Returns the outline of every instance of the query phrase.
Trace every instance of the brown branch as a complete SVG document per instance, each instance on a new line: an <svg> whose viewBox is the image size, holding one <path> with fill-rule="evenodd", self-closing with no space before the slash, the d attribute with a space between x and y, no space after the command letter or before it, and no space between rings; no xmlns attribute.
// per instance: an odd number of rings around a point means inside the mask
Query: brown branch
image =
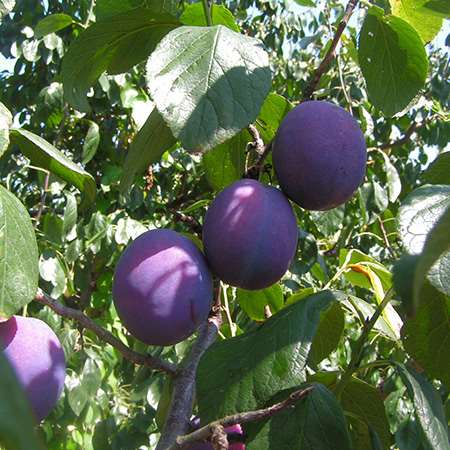
<svg viewBox="0 0 450 450"><path fill-rule="evenodd" d="M165 450L176 444L177 437L185 434L189 429L189 421L192 411L195 393L195 384L197 369L201 358L206 351L214 342L217 336L222 320L220 309L220 298L221 294L219 285L215 302L212 308L210 316L207 321L200 327L199 334L190 352L182 363L173 380L173 392L167 418L159 441L155 450Z"/></svg>
<svg viewBox="0 0 450 450"><path fill-rule="evenodd" d="M310 394L314 388L313 386L309 386L309 387L297 390L290 394L288 398L278 403L276 403L266 408L253 411L244 412L231 415L210 423L189 434L177 438L175 443L170 446L167 450L176 450L185 448L188 444L192 444L193 442L205 440L209 438L217 426L228 427L234 425L257 421L268 418L282 411L295 405L296 403Z"/></svg>
<svg viewBox="0 0 450 450"><path fill-rule="evenodd" d="M386 143L383 144L379 146L379 149L384 150L392 148L401 146L407 143L410 139L414 132L426 125L426 121L421 122L423 123L419 123L414 121L408 128L400 139Z"/></svg>
<svg viewBox="0 0 450 450"><path fill-rule="evenodd" d="M243 175L243 178L249 178L258 179L261 172L264 166L264 162L266 158L269 154L272 148L272 141L270 143L264 146L262 153L258 153L258 156L255 161L246 171Z"/></svg>
<svg viewBox="0 0 450 450"><path fill-rule="evenodd" d="M311 97L324 73L326 73L335 55L336 48L339 41L343 32L346 27L349 20L359 0L350 0L348 3L343 17L337 28L330 47L321 63L318 68L315 72L312 78L304 90L303 95L303 100L309 100Z"/></svg>
<svg viewBox="0 0 450 450"><path fill-rule="evenodd" d="M165 372L170 375L174 375L176 371L175 365L159 358L143 354L136 352L128 347L112 334L108 331L97 324L82 312L80 311L63 305L49 296L39 288L34 300L49 307L60 316L72 319L79 323L82 327L90 330L102 340L108 343L121 353L124 358L138 365L142 365L154 370Z"/></svg>
<svg viewBox="0 0 450 450"><path fill-rule="evenodd" d="M193 217L180 212L176 210L171 210L172 213L175 219L183 223L184 223L190 228L192 232L196 234L201 238L202 236L202 227L198 221Z"/></svg>
<svg viewBox="0 0 450 450"><path fill-rule="evenodd" d="M259 132L256 126L252 124L248 124L248 130L252 136L253 138L252 146L255 150L260 156L264 153L265 149L265 145L263 140L260 136Z"/></svg>

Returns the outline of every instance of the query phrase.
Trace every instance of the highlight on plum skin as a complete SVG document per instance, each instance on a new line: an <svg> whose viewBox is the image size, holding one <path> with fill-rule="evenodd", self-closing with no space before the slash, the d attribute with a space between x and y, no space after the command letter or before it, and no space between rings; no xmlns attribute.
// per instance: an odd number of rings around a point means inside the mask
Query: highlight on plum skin
<svg viewBox="0 0 450 450"><path fill-rule="evenodd" d="M44 322L38 319L18 316L13 316L9 320L0 323L0 349L7 358L16 374L19 381L22 386L29 401L32 411L37 422L42 421L50 412L58 401L63 390L66 368L64 351L58 338L51 328Z"/></svg>
<svg viewBox="0 0 450 450"><path fill-rule="evenodd" d="M243 437L243 431L240 425L236 424L225 428L225 430L230 438L233 434L235 438ZM186 450L215 450L210 442L204 441L206 442L197 442L186 448ZM240 442L229 442L228 450L246 450L245 444Z"/></svg>
<svg viewBox="0 0 450 450"><path fill-rule="evenodd" d="M213 295L212 278L203 254L191 240L174 231L166 229L146 231L130 244L123 253L116 267L113 283L113 296L116 309L123 324L132 335L143 342L151 345L168 346L179 342L190 336L202 322L206 320L210 310Z"/></svg>
<svg viewBox="0 0 450 450"><path fill-rule="evenodd" d="M263 289L279 281L287 270L296 252L298 237L298 231L296 218L289 202L282 192L275 188L250 179L243 179L232 184L219 193L210 206L205 217L203 229L203 241L205 253L213 273L230 285L250 290Z"/></svg>
<svg viewBox="0 0 450 450"><path fill-rule="evenodd" d="M365 140L357 121L345 109L325 101L306 101L297 106L288 113L279 127L273 146L273 164L281 188L288 197L302 207L309 210L327 210L338 206L349 200L362 182L365 177L367 153Z"/></svg>

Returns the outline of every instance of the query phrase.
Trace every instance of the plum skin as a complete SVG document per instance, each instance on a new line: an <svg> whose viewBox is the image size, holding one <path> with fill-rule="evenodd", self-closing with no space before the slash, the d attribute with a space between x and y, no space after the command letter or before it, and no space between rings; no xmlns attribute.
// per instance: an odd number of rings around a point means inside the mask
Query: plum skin
<svg viewBox="0 0 450 450"><path fill-rule="evenodd" d="M296 252L298 237L297 221L289 201L279 190L251 179L243 179L232 184L219 193L210 206L206 214L203 227L203 241L205 253L212 271L222 280L230 285L249 290L263 289L277 282L286 272Z"/></svg>
<svg viewBox="0 0 450 450"><path fill-rule="evenodd" d="M364 178L366 169L367 150L364 137L356 121L351 114L340 107L325 101L307 101L297 106L289 112L280 125L273 146L273 164L281 188L288 197L302 207L309 210L327 210L343 204L350 199Z"/></svg>
<svg viewBox="0 0 450 450"><path fill-rule="evenodd" d="M209 313L212 299L212 278L203 255L191 240L171 230L161 229L146 231L130 244L123 253L116 267L113 283L113 296L116 309L123 324L132 335L143 342L151 345L166 346L180 342L192 334L202 321L206 320Z"/></svg>
<svg viewBox="0 0 450 450"><path fill-rule="evenodd" d="M18 379L24 390L29 402L36 421L39 422L47 416L60 398L64 385L66 367L64 351L58 338L51 328L44 322L38 319L28 317L14 316L8 320L0 323L0 349L7 358L16 374Z"/></svg>

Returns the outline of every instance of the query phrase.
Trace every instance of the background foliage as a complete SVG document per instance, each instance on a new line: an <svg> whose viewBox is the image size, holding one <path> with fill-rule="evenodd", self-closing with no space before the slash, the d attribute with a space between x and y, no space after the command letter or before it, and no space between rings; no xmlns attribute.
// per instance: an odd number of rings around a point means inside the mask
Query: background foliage
<svg viewBox="0 0 450 450"><path fill-rule="evenodd" d="M134 349L179 362L191 346L192 338L173 347L149 349L126 334L111 303L111 283L115 265L126 244L148 228L170 227L201 243L195 233L215 192L242 177L253 155L246 145L253 140L245 127L254 121L266 144L273 138L282 118L301 97L330 44L346 5L339 1L223 1L213 7L213 23L222 27L207 28L201 3L184 1L130 0L64 1L0 0L0 63L8 67L0 72L0 274L7 265L23 275L21 279L3 276L0 315L9 316L18 311L44 319L59 334L69 362L64 397L38 431L46 449L154 449L166 412L170 387L164 376L130 363L88 331L31 301L38 284L54 298L83 311ZM449 207L450 202L449 113L448 35L439 33L449 12L446 1L382 0L373 3L361 2L344 33L335 61L319 82L313 97L333 101L351 111L360 123L370 151L365 181L350 203L326 212L308 212L295 206L301 241L295 261L281 283L258 293L229 288L225 289L227 315L217 344L203 357L198 374L197 411L205 421L277 401L301 383L316 383L314 394L292 412L251 426L247 429L248 449L331 449L336 441L355 449L448 449L450 362L448 350L450 298ZM378 319L363 348L356 347L361 329L395 283L397 293ZM284 372L267 384L276 368L268 362L268 353L283 361ZM344 385L338 381L361 349L353 375ZM279 319L260 327L267 304ZM262 181L277 183L268 158ZM1 402L0 423L12 413ZM227 371L239 368L235 385ZM210 66L212 76L203 87L204 73ZM227 338L244 333L253 341ZM285 334L296 335L295 343L283 341ZM330 441L323 440L322 427L329 429ZM299 441L306 428L309 442ZM12 246L18 253L8 261Z"/></svg>

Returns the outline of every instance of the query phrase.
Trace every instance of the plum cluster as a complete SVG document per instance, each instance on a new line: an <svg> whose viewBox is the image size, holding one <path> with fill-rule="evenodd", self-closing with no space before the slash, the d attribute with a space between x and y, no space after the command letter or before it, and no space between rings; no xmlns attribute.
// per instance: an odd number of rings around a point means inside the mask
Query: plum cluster
<svg viewBox="0 0 450 450"><path fill-rule="evenodd" d="M0 323L0 349L9 361L20 383L24 390L37 423L45 418L56 404L63 390L65 375L65 356L60 341L50 327L39 319L16 316L12 316L9 320Z"/></svg>
<svg viewBox="0 0 450 450"><path fill-rule="evenodd" d="M273 165L282 191L251 179L243 179L232 184L219 193L208 209L203 224L203 253L187 238L171 230L152 230L145 233L128 246L120 259L115 272L113 287L114 302L119 316L130 333L147 344L164 346L179 342L190 336L209 313L213 294L211 273L230 285L249 290L263 289L279 281L289 267L296 252L298 237L297 220L288 198L307 210L325 210L338 206L350 198L364 178L366 163L366 148L363 135L355 119L343 109L326 101L309 101L301 104L288 113L280 126L273 144Z"/></svg>

